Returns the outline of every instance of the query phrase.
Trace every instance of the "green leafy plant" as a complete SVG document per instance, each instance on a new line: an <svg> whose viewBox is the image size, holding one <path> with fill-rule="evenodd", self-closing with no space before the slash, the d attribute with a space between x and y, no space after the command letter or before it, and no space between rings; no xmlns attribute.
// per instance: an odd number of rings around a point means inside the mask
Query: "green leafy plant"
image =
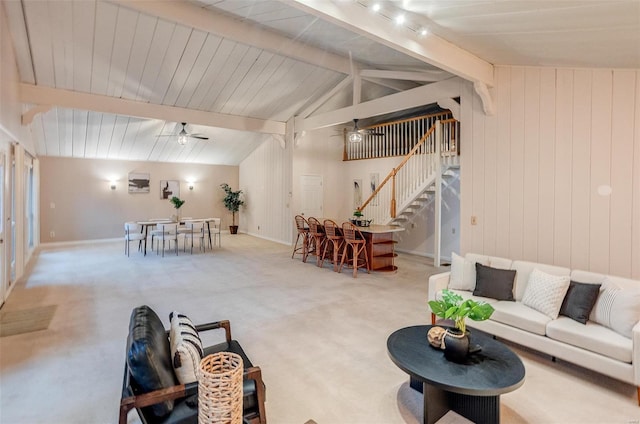
<svg viewBox="0 0 640 424"><path fill-rule="evenodd" d="M360 217L364 216L363 215L362 211L361 211L358 209L356 209L353 214L353 216Z"/></svg>
<svg viewBox="0 0 640 424"><path fill-rule="evenodd" d="M180 209L180 208L186 201L179 198L175 196L173 196L170 200L176 210Z"/></svg>
<svg viewBox="0 0 640 424"><path fill-rule="evenodd" d="M475 321L481 321L489 319L494 311L494 308L488 303L480 301L478 302L471 299L464 300L460 295L446 289L442 290L442 300L433 300L428 302L433 313L437 316L444 319L452 319L455 323L455 327L459 329L464 334L466 330L466 325L465 318L469 318Z"/></svg>
<svg viewBox="0 0 640 424"><path fill-rule="evenodd" d="M240 197L242 193L242 190L234 191L231 188L227 183L224 183L219 186L225 191L226 194L223 200L225 206L232 214L232 218L233 226L235 226L235 215L239 210L240 206L241 206L245 203Z"/></svg>

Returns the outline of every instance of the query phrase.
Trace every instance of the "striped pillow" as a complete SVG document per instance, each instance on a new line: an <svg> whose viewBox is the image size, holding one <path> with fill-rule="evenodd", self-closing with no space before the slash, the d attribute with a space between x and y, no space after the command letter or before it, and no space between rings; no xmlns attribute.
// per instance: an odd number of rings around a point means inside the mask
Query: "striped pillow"
<svg viewBox="0 0 640 424"><path fill-rule="evenodd" d="M197 331L191 320L186 316L175 311L170 314L170 342L172 362L177 379L181 384L185 384L197 381L197 370L203 355L203 349L201 340Z"/></svg>
<svg viewBox="0 0 640 424"><path fill-rule="evenodd" d="M636 289L627 289L621 288L609 281L605 281L595 304L590 315L590 319L601 325L609 328L626 337L631 338L632 333L632 329L640 319L640 290Z"/></svg>

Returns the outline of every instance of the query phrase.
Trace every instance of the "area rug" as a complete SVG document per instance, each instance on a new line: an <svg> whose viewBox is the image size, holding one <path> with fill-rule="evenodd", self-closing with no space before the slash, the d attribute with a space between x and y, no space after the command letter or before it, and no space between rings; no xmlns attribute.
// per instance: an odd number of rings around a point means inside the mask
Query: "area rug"
<svg viewBox="0 0 640 424"><path fill-rule="evenodd" d="M0 311L0 337L4 337L47 329L56 311L57 305L48 305L34 308L10 311Z"/></svg>

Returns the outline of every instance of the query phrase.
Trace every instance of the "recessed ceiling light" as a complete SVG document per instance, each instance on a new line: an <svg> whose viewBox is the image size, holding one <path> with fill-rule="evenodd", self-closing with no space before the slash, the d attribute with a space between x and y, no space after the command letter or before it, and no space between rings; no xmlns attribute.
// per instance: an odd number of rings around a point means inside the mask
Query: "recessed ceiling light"
<svg viewBox="0 0 640 424"><path fill-rule="evenodd" d="M405 16L404 14L400 14L396 16L395 20L396 24L401 25L405 22Z"/></svg>
<svg viewBox="0 0 640 424"><path fill-rule="evenodd" d="M426 28L422 28L419 33L420 33L421 36L426 36L428 34L428 30Z"/></svg>
<svg viewBox="0 0 640 424"><path fill-rule="evenodd" d="M382 6L378 3L374 3L372 7L372 9L375 13L376 12L380 11L381 7Z"/></svg>

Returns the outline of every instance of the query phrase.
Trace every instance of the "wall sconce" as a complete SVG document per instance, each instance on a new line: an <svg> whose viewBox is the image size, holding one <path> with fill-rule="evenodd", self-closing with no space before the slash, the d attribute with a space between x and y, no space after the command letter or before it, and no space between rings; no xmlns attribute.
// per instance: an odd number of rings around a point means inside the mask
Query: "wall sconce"
<svg viewBox="0 0 640 424"><path fill-rule="evenodd" d="M189 190L193 190L194 188L193 183L189 183L189 187L188 185Z"/></svg>
<svg viewBox="0 0 640 424"><path fill-rule="evenodd" d="M115 190L116 188L116 183L115 181L111 181L110 184L110 188L111 190Z"/></svg>

